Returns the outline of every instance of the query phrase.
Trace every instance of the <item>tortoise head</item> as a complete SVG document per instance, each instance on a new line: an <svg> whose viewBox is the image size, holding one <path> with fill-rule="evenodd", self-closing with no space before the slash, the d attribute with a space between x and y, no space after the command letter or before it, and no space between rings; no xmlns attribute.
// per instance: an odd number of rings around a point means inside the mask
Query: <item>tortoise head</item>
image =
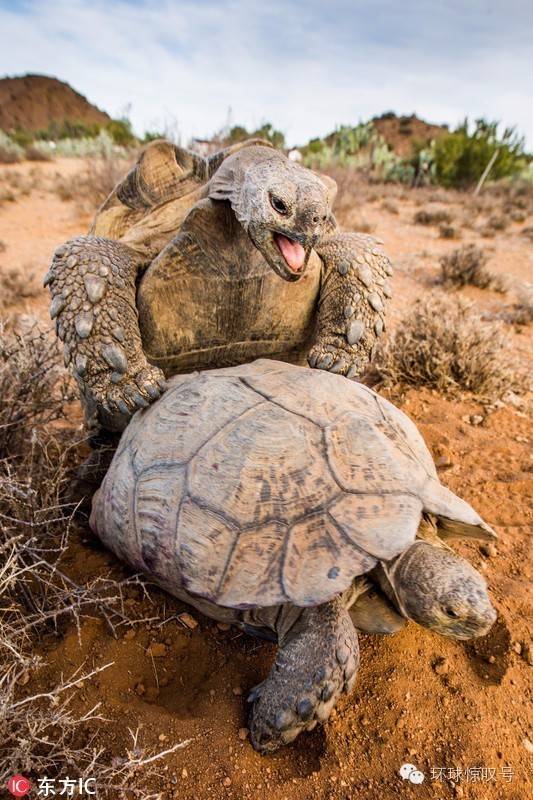
<svg viewBox="0 0 533 800"><path fill-rule="evenodd" d="M490 601L485 580L467 561L448 549L422 541L417 541L397 558L387 574L400 609L404 615L421 625L441 634L458 639L468 639L485 635L496 620L496 613Z"/></svg>
<svg viewBox="0 0 533 800"><path fill-rule="evenodd" d="M269 265L279 276L288 281L298 281L304 274L312 249L331 224L332 218L331 207L336 189L335 182L328 178L323 178L298 164L290 161L280 152L264 146L250 146L225 159L211 180L209 192L211 199L228 199L238 220L247 232L252 242L261 253Z"/></svg>

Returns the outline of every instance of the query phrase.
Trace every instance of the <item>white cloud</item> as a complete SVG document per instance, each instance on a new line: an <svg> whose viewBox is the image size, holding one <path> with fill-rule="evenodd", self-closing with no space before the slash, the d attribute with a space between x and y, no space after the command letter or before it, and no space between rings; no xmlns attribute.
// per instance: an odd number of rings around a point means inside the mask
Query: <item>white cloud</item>
<svg viewBox="0 0 533 800"><path fill-rule="evenodd" d="M138 131L176 121L184 137L209 134L224 123L230 106L234 121L253 126L268 118L284 130L292 143L328 132L338 123L350 123L389 110L418 114L432 121L456 123L466 116L485 116L516 125L533 143L533 106L530 95L532 23L531 5L521 0L472 0L468 2L427 0L398 3L393 0L332 0L328 3L311 0L272 0L268 3L242 0L182 0L171 2L96 0L90 4L76 0L52 0L4 3L0 2L0 28L2 35L0 73L38 72L60 77L114 116L131 106L131 117Z"/></svg>

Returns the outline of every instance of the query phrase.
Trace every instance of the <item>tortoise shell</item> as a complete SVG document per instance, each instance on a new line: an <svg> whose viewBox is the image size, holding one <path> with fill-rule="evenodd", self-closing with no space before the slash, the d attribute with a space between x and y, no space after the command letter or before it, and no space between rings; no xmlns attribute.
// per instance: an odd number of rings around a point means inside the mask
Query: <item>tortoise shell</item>
<svg viewBox="0 0 533 800"><path fill-rule="evenodd" d="M354 577L370 571L378 561L394 558L414 541L423 512L436 515L444 531L482 537L494 535L472 508L440 484L431 455L414 424L398 409L367 387L330 373L268 360L259 360L247 365L173 377L164 396L149 408L137 413L124 434L106 478L93 501L92 526L104 542L119 556L150 574L170 591L182 587L219 605L237 608L273 605L290 602L300 606L320 604L347 589Z"/></svg>
<svg viewBox="0 0 533 800"><path fill-rule="evenodd" d="M207 184L214 173L227 157L244 148L259 144L264 147L271 147L270 143L259 139L251 139L230 146L208 157L203 157L165 140L157 140L149 144L140 155L138 160L124 179L120 181L97 212L90 231L92 235L119 240L130 247L149 263L178 232L186 216L196 203L207 196Z"/></svg>

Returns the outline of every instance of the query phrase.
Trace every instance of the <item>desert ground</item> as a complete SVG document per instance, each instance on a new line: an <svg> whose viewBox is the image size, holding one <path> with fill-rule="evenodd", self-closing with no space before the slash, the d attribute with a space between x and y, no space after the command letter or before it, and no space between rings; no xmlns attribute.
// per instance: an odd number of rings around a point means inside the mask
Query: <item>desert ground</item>
<svg viewBox="0 0 533 800"><path fill-rule="evenodd" d="M51 691L71 676L99 671L69 691L71 712L81 718L98 704L100 719L88 720L76 734L81 745L101 746L110 761L133 749L131 731L148 752L158 753L183 741L184 746L153 763L147 788L167 799L334 800L408 798L499 800L528 800L532 797L531 762L533 752L531 604L531 507L532 441L527 392L512 391L497 402L485 403L468 393L445 394L425 387L396 386L380 388L416 422L436 460L442 482L470 502L500 535L496 546L462 541L453 546L486 576L499 618L487 638L464 644L441 638L410 623L392 638L361 636L361 667L354 694L342 699L329 722L273 756L261 757L246 740L246 692L267 675L274 648L200 616L180 617L188 608L150 585L127 583L123 591L124 617L130 620L112 630L97 609L43 631L35 646L44 666L29 670L17 691L20 698ZM417 299L437 293L467 298L489 323L499 319L509 339L508 356L523 374L531 368L532 324L517 322L512 313L533 273L533 246L526 230L533 225L533 206L530 200L513 205L506 194L485 190L480 197L440 189L371 185L348 172L339 179L338 219L346 229L366 230L381 239L395 266L388 336ZM78 177L85 165L75 158L0 166L0 266L3 312L10 326L28 326L35 317L48 327L48 291L40 287L56 245L88 229L93 210L77 198ZM121 582L131 574L95 541L86 522L78 519L72 529L61 570L79 586L100 576ZM455 290L439 285L440 258L469 243L485 250L489 271L505 279L506 292L469 286ZM86 453L80 410L74 401L69 407L65 425L79 463ZM405 762L414 764L426 777L420 786L401 779L399 769ZM437 213L438 224L416 224L415 215L421 211ZM74 767L66 763L62 775L76 776ZM129 796L122 789L109 796Z"/></svg>

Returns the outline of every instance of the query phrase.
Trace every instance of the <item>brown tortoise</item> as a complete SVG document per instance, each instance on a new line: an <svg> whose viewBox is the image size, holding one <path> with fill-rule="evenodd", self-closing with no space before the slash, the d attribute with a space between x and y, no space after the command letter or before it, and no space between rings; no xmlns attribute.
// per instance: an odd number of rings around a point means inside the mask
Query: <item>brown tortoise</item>
<svg viewBox="0 0 533 800"><path fill-rule="evenodd" d="M52 293L51 314L64 347L65 360L78 380L89 423L108 430L121 430L133 412L159 397L166 377L191 370L238 364L263 356L302 363L352 377L361 373L384 326L384 301L389 295L390 262L372 238L364 234L340 233L331 210L336 189L335 182L288 160L284 154L257 139L232 147L206 159L163 140L148 145L127 177L118 185L99 210L89 235L76 238L58 248L45 281Z"/></svg>
<svg viewBox="0 0 533 800"><path fill-rule="evenodd" d="M259 360L249 365L173 377L163 397L149 408L136 414L124 433L108 473L94 498L91 525L103 541L118 555L178 597L217 620L234 623L250 633L275 636L280 647L269 677L251 693L250 736L257 750L271 751L327 718L340 694L353 688L359 660L356 628L372 632L393 632L404 617L442 634L463 639L487 633L495 618L483 577L445 544L452 535L491 539L496 536L468 504L440 484L433 461L415 425L399 410L365 386L334 375L271 360ZM369 595L367 574L381 587Z"/></svg>

